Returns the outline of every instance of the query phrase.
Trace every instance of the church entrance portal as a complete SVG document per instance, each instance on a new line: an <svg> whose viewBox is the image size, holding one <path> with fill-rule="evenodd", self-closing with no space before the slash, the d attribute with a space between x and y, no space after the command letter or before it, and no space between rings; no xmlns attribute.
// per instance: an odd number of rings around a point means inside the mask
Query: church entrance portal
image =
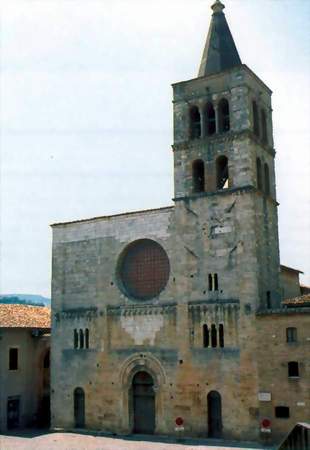
<svg viewBox="0 0 310 450"><path fill-rule="evenodd" d="M155 429L155 401L154 384L153 379L147 372L141 371L134 376L132 384L133 403L134 433L153 434Z"/></svg>
<svg viewBox="0 0 310 450"><path fill-rule="evenodd" d="M210 391L207 398L208 402L208 437L215 438L220 438L222 434L222 419L221 402L221 398L220 394L216 391Z"/></svg>

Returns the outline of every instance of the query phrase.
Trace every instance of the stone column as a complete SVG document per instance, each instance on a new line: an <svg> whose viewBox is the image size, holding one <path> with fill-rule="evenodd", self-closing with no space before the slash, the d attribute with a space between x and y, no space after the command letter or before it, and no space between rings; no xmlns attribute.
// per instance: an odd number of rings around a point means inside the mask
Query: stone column
<svg viewBox="0 0 310 450"><path fill-rule="evenodd" d="M215 115L215 132L218 133L219 133L219 112L218 105L214 105Z"/></svg>
<svg viewBox="0 0 310 450"><path fill-rule="evenodd" d="M206 136L206 128L205 107L204 109L203 105L199 105L199 109L201 125L201 138L205 138Z"/></svg>

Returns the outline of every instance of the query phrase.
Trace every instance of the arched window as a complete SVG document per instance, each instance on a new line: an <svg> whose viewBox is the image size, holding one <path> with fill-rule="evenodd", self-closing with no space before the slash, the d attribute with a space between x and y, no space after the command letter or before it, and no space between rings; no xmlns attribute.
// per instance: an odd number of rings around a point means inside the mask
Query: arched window
<svg viewBox="0 0 310 450"><path fill-rule="evenodd" d="M269 167L267 163L265 163L264 166L264 182L265 188L264 190L266 195L270 195L270 180L269 171Z"/></svg>
<svg viewBox="0 0 310 450"><path fill-rule="evenodd" d="M228 158L225 156L221 156L217 158L216 163L216 171L217 189L224 189L229 187L229 179L228 162Z"/></svg>
<svg viewBox="0 0 310 450"><path fill-rule="evenodd" d="M85 426L85 396L84 391L82 388L78 387L74 390L74 423L76 428L84 428Z"/></svg>
<svg viewBox="0 0 310 450"><path fill-rule="evenodd" d="M218 275L216 272L214 275L214 291L218 291Z"/></svg>
<svg viewBox="0 0 310 450"><path fill-rule="evenodd" d="M84 347L84 333L82 329L80 329L79 332L79 345L80 349L83 349Z"/></svg>
<svg viewBox="0 0 310 450"><path fill-rule="evenodd" d="M222 132L226 132L230 130L230 121L229 104L227 99L222 99L219 103L218 109L219 113L219 131Z"/></svg>
<svg viewBox="0 0 310 450"><path fill-rule="evenodd" d="M211 326L211 345L213 348L217 347L217 331L216 326L217 325L213 324Z"/></svg>
<svg viewBox="0 0 310 450"><path fill-rule="evenodd" d="M262 190L262 169L260 157L256 159L256 163L257 181L257 188L260 190Z"/></svg>
<svg viewBox="0 0 310 450"><path fill-rule="evenodd" d="M207 325L205 323L203 326L203 347L205 348L209 347L210 343L209 342L209 330Z"/></svg>
<svg viewBox="0 0 310 450"><path fill-rule="evenodd" d="M219 326L219 346L223 348L224 346L224 326L225 325L221 324Z"/></svg>
<svg viewBox="0 0 310 450"><path fill-rule="evenodd" d="M266 113L264 109L262 109L261 112L261 117L262 135L262 142L266 144L268 139L267 134L267 126Z"/></svg>
<svg viewBox="0 0 310 450"><path fill-rule="evenodd" d="M86 328L85 331L85 348L87 348L88 350L89 346L89 329Z"/></svg>
<svg viewBox="0 0 310 450"><path fill-rule="evenodd" d="M209 291L212 291L213 289L213 279L212 274L209 274L208 277Z"/></svg>
<svg viewBox="0 0 310 450"><path fill-rule="evenodd" d="M201 160L197 160L193 162L192 167L192 174L193 188L193 192L204 192L205 188L205 181L204 166L204 162Z"/></svg>
<svg viewBox="0 0 310 450"><path fill-rule="evenodd" d="M77 329L74 329L74 348L76 349L78 348L79 338L78 332Z"/></svg>
<svg viewBox="0 0 310 450"><path fill-rule="evenodd" d="M286 341L289 343L293 342L297 342L297 328L293 327L290 327L286 329Z"/></svg>
<svg viewBox="0 0 310 450"><path fill-rule="evenodd" d="M201 120L200 113L198 107L194 106L190 109L190 138L192 139L196 139L201 137Z"/></svg>
<svg viewBox="0 0 310 450"><path fill-rule="evenodd" d="M260 134L259 120L259 116L257 104L255 100L252 102L253 118L253 129L254 133L258 138Z"/></svg>
<svg viewBox="0 0 310 450"><path fill-rule="evenodd" d="M215 111L212 103L210 102L208 102L205 109L206 127L206 132L208 136L213 135L216 131L216 122Z"/></svg>

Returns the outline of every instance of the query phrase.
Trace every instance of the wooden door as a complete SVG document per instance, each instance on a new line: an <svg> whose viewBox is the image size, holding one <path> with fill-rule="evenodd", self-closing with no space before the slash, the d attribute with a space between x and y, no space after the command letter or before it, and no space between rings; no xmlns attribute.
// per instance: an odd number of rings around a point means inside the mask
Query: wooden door
<svg viewBox="0 0 310 450"><path fill-rule="evenodd" d="M14 429L19 427L20 411L20 399L17 397L10 397L8 398L7 407L7 429L9 430Z"/></svg>
<svg viewBox="0 0 310 450"><path fill-rule="evenodd" d="M219 393L215 391L211 391L208 395L208 436L212 438L220 438L222 434L222 420L221 401L221 397Z"/></svg>
<svg viewBox="0 0 310 450"><path fill-rule="evenodd" d="M135 376L133 380L132 390L133 394L133 404L134 426L134 432L144 434L153 434L155 429L155 402L154 383L152 377L146 372L138 372Z"/></svg>
<svg viewBox="0 0 310 450"><path fill-rule="evenodd" d="M85 426L85 396L84 392L82 388L76 388L74 392L74 417L75 427L78 428L84 428Z"/></svg>

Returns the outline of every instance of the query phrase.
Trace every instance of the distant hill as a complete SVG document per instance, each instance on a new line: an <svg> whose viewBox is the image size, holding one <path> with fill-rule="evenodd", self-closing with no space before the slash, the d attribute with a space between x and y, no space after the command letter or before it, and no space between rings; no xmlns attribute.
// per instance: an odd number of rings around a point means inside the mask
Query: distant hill
<svg viewBox="0 0 310 450"><path fill-rule="evenodd" d="M50 306L51 302L52 301L48 298L43 296L38 295L24 294L2 294L4 295L0 295L0 303L11 304L24 304L42 306Z"/></svg>

